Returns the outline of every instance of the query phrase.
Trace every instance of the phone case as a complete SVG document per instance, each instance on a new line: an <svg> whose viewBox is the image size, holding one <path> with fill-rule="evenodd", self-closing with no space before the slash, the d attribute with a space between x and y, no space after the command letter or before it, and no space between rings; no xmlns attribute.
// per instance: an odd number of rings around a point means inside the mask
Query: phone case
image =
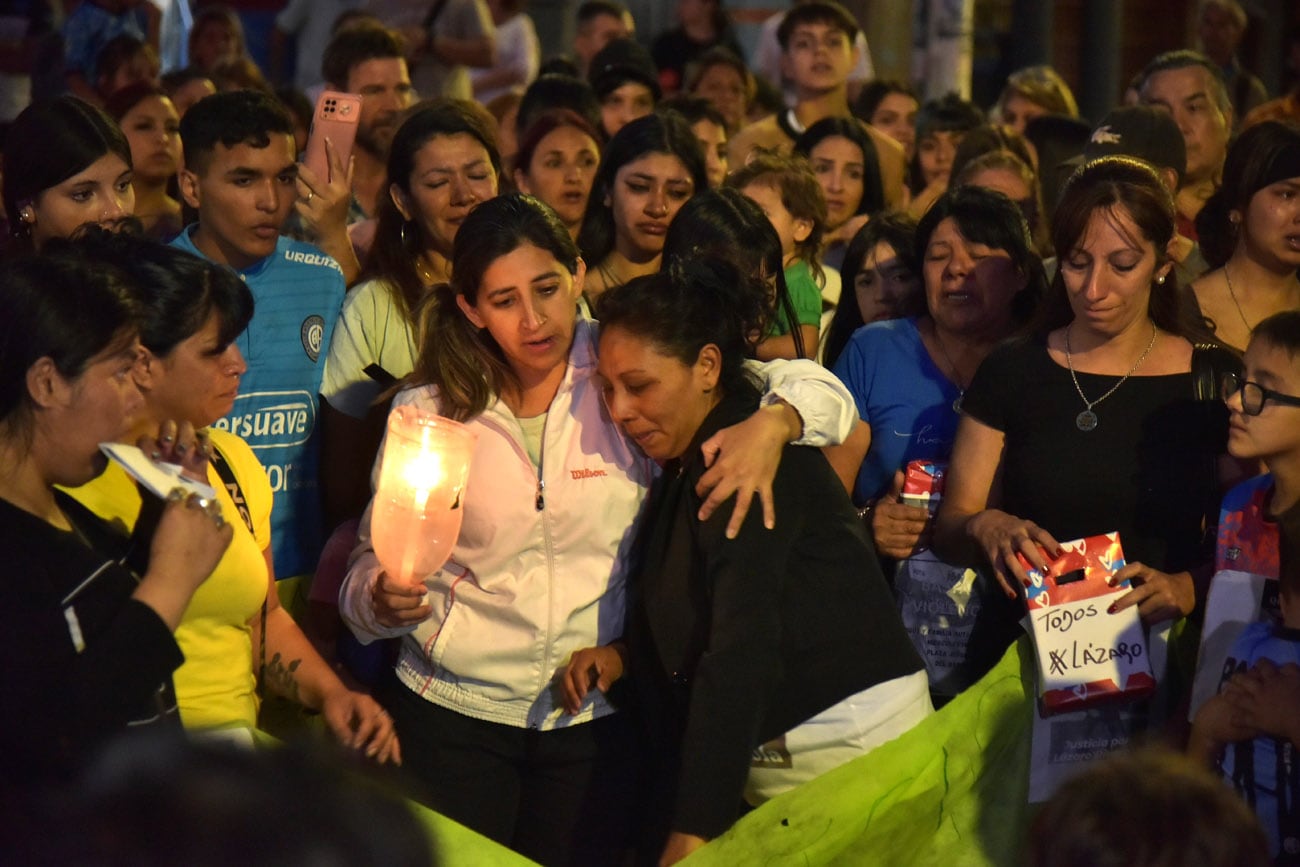
<svg viewBox="0 0 1300 867"><path fill-rule="evenodd" d="M361 99L358 95L326 90L321 94L315 109L304 162L317 176L332 181L324 139L328 137L342 164L346 166L350 158L360 115Z"/></svg>

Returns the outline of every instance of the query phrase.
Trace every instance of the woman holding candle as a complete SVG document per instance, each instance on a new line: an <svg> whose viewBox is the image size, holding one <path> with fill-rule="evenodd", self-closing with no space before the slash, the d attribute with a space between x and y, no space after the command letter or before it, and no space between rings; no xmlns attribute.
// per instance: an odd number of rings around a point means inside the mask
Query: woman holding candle
<svg viewBox="0 0 1300 867"><path fill-rule="evenodd" d="M348 689L309 644L297 625L280 605L271 565L270 513L271 491L265 472L245 442L234 434L210 426L230 412L246 365L235 341L253 315L253 298L247 286L233 272L171 247L98 231L81 241L90 254L132 276L140 309L143 357L133 375L145 402L120 442L131 442L166 419L177 419L201 433L200 441L212 458L205 474L234 529L234 538L209 580L194 595L175 634L186 661L174 675L181 721L189 730L257 725L256 683L260 676L263 688L319 711L337 740L378 760L400 762L400 753L389 717L369 696ZM128 533L133 530L141 502L138 488L116 464L93 481L69 492L86 508Z"/></svg>
<svg viewBox="0 0 1300 867"><path fill-rule="evenodd" d="M344 619L362 641L402 636L395 678L382 695L403 739L405 767L423 784L430 806L542 863L618 864L626 839L635 757L628 722L598 690L569 713L560 701L558 676L576 649L596 645L608 648L622 633L631 529L654 472L653 463L609 422L595 377L595 323L576 317L586 269L565 226L551 210L529 196L511 194L482 204L467 218L455 242L451 286L438 289L437 303L427 307L413 384L394 401L465 422L478 436L462 504L465 517L448 565L412 586L386 574L369 546L368 517L362 521L362 539L339 601ZM789 406L768 406L750 424L774 450L800 426ZM798 402L808 430L845 427L837 399L832 422L808 398L808 381L790 381L779 392ZM746 494L767 484L752 478L738 486ZM738 485L715 487L712 499L719 502Z"/></svg>

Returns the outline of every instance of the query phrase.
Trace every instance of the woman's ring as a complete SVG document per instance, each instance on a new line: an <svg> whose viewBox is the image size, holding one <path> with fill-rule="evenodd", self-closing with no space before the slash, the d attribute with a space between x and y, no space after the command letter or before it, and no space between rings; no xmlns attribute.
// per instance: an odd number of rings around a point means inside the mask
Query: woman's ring
<svg viewBox="0 0 1300 867"><path fill-rule="evenodd" d="M314 196L314 190L309 190L305 198L305 202L310 202Z"/></svg>

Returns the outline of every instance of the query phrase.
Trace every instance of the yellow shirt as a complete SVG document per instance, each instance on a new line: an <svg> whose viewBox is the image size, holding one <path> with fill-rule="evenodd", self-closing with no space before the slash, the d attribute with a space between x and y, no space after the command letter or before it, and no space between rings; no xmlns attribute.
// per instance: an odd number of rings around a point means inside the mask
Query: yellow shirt
<svg viewBox="0 0 1300 867"><path fill-rule="evenodd" d="M249 620L259 613L269 585L264 550L270 546L271 488L265 472L244 440L226 431L210 429L211 440L238 479L252 519L254 532L250 533L236 509L231 494L213 467L208 470L209 483L217 490L225 518L234 528L234 538L215 570L193 596L175 636L186 660L175 673L174 680L183 725L192 729L238 725L255 726L258 708L253 667L255 663ZM68 492L89 509L129 536L139 512L142 498L135 484L120 467L113 463L93 482Z"/></svg>

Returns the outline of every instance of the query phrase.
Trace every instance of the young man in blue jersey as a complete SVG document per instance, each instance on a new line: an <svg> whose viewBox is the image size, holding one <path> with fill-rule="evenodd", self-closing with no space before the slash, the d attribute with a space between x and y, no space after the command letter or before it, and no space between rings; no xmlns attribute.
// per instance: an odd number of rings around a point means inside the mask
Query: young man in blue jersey
<svg viewBox="0 0 1300 867"><path fill-rule="evenodd" d="M315 434L319 391L326 352L345 292L343 274L334 260L312 246L279 234L297 197L293 123L284 108L268 95L246 90L214 94L193 105L181 123L185 167L179 174L181 194L199 216L172 244L237 271L251 288L255 301L254 319L237 341L248 365L231 414L216 424L247 440L267 471L275 495L271 521L275 573L281 577L313 573L323 540L318 479L319 437Z"/></svg>

